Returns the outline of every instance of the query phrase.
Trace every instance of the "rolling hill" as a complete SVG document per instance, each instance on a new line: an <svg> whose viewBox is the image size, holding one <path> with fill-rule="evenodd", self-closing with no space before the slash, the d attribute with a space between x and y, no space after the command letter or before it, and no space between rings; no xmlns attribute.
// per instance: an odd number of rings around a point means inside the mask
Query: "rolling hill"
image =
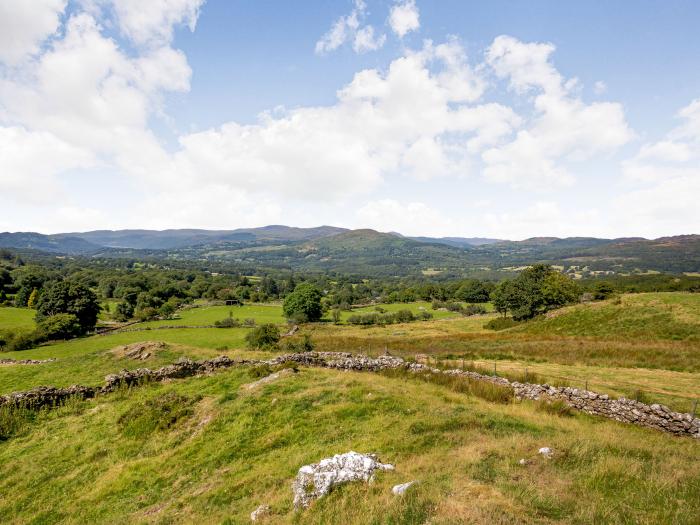
<svg viewBox="0 0 700 525"><path fill-rule="evenodd" d="M546 263L558 266L568 273L577 277L593 275L700 272L700 235L684 235L651 240L640 238L603 239L588 237L557 238L539 237L518 241L503 241L480 238L458 238L406 237L396 233L383 233L368 229L350 230L329 226L298 228L280 225L266 227L215 231L191 229L158 231L142 230L96 231L47 235L35 233L0 233L0 247L37 250L47 253L130 258L147 256L155 259L205 260L259 267L282 268L300 271L351 273L364 276L415 275L428 271L446 274L475 275L496 278L535 263Z"/></svg>

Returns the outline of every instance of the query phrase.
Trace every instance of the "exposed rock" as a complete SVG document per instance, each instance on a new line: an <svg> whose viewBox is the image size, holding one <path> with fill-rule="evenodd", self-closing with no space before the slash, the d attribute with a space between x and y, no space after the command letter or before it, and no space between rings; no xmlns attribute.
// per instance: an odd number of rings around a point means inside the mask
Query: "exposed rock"
<svg viewBox="0 0 700 525"><path fill-rule="evenodd" d="M528 463L529 462L525 459L524 458L520 459L518 463L523 466L527 465Z"/></svg>
<svg viewBox="0 0 700 525"><path fill-rule="evenodd" d="M395 495L403 495L410 487L416 483L415 479L414 481L407 482L402 484L396 485L392 488L392 493Z"/></svg>
<svg viewBox="0 0 700 525"><path fill-rule="evenodd" d="M538 450L538 453L544 456L544 457L551 458L553 454L552 448L548 447L543 447Z"/></svg>
<svg viewBox="0 0 700 525"><path fill-rule="evenodd" d="M25 359L21 360L9 359L0 359L0 365L36 365L56 361L55 357L49 359L41 360Z"/></svg>
<svg viewBox="0 0 700 525"><path fill-rule="evenodd" d="M368 482L372 480L376 470L394 470L394 465L380 463L375 454L362 454L352 451L343 454L339 454L330 458L326 458L315 464L305 465L300 468L293 484L294 502L295 508L306 507L313 501L324 496L336 485L353 481L363 481Z"/></svg>
<svg viewBox="0 0 700 525"><path fill-rule="evenodd" d="M250 515L251 522L255 522L267 516L271 513L271 509L269 505L259 505Z"/></svg>
<svg viewBox="0 0 700 525"><path fill-rule="evenodd" d="M276 372L275 372L256 381L251 383L245 384L241 387L247 390L253 390L259 387L273 382L285 377L293 376L296 372L294 369L286 368Z"/></svg>
<svg viewBox="0 0 700 525"><path fill-rule="evenodd" d="M144 341L116 347L112 351L114 354L120 357L124 357L136 360L146 360L157 352L167 348L168 346L165 342L159 341Z"/></svg>

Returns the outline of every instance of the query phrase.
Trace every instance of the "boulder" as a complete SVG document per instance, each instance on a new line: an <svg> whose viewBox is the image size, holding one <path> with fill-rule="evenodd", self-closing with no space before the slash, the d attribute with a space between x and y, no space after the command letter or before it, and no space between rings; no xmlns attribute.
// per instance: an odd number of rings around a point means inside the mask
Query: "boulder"
<svg viewBox="0 0 700 525"><path fill-rule="evenodd" d="M352 451L323 459L317 464L305 465L300 468L293 483L294 503L295 508L306 508L315 500L328 494L334 486L353 481L363 481L368 482L372 481L375 471L380 470L394 470L394 465L379 462L377 456L373 454L363 454Z"/></svg>
<svg viewBox="0 0 700 525"><path fill-rule="evenodd" d="M271 509L269 505L260 505L250 514L250 518L252 522L258 521L267 516L271 513Z"/></svg>

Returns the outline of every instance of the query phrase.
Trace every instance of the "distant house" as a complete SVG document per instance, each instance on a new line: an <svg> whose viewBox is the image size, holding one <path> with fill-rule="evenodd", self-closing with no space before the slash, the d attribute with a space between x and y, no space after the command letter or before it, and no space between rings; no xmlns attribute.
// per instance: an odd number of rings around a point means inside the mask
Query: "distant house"
<svg viewBox="0 0 700 525"><path fill-rule="evenodd" d="M237 299L229 299L225 301L225 305L228 306L242 306L243 304L241 300Z"/></svg>

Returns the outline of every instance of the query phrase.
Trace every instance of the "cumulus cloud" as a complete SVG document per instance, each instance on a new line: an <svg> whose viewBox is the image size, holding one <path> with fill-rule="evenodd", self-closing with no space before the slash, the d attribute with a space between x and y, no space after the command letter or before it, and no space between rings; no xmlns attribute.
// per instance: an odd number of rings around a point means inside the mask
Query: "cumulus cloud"
<svg viewBox="0 0 700 525"><path fill-rule="evenodd" d="M206 0L92 0L98 7L104 7L112 11L122 34L138 45L151 45L160 46L170 44L173 39L174 27L182 25L187 27L194 32L200 9Z"/></svg>
<svg viewBox="0 0 700 525"><path fill-rule="evenodd" d="M514 140L504 145L484 151L483 157L485 178L500 182L507 182L516 187L547 187L551 185L568 185L574 181L567 164L588 159L595 155L614 152L633 138L633 134L625 119L622 107L619 103L600 102L587 104L576 94L577 79L565 80L551 62L550 58L555 48L550 43L526 43L509 36L501 36L496 38L486 53L486 61L498 78L507 80L511 90L520 95L533 96L535 116L526 128L519 131Z"/></svg>
<svg viewBox="0 0 700 525"><path fill-rule="evenodd" d="M394 33L402 39L409 32L418 30L420 26L419 11L414 0L405 0L399 2L392 6L389 17L389 24Z"/></svg>
<svg viewBox="0 0 700 525"><path fill-rule="evenodd" d="M336 104L320 107L306 107L264 114L254 126L230 122L218 128L180 137L180 148L167 168L168 173L178 173L180 179L195 179L228 184L254 191L274 188L278 193L288 197L325 201L368 192L378 186L387 175L400 174L424 181L439 176L466 175L470 167L469 157L473 152L498 143L518 125L519 119L511 109L498 104L472 105L483 93L483 80L469 67L462 47L453 42L436 46L428 42L422 50L394 60L385 72L375 69L359 71L349 84L339 90Z"/></svg>
<svg viewBox="0 0 700 525"><path fill-rule="evenodd" d="M362 53L379 49L384 45L386 38L383 34L375 35L374 27L370 25L362 25L367 14L367 8L364 0L354 0L354 6L351 12L338 18L331 27L317 42L315 46L315 52L320 55L326 54L335 50L347 42L351 42L354 52Z"/></svg>
<svg viewBox="0 0 700 525"><path fill-rule="evenodd" d="M89 152L65 142L47 132L32 132L18 126L8 127L0 127L0 194L13 196L25 202L44 203L55 197L59 189L55 181L55 176L66 170L87 167L95 161Z"/></svg>
<svg viewBox="0 0 700 525"><path fill-rule="evenodd" d="M28 55L36 53L44 41L50 36L56 33L60 24L60 18L66 6L66 0L34 0L30 1L0 0L0 61L12 65L16 64Z"/></svg>
<svg viewBox="0 0 700 525"><path fill-rule="evenodd" d="M696 99L676 113L682 124L671 130L661 141L643 144L636 155L622 163L623 174L630 183L636 185L633 189L616 199L616 206L621 212L625 220L632 224L653 224L658 236L681 232L696 233L700 228L700 208L697 203L700 192L700 99Z"/></svg>

